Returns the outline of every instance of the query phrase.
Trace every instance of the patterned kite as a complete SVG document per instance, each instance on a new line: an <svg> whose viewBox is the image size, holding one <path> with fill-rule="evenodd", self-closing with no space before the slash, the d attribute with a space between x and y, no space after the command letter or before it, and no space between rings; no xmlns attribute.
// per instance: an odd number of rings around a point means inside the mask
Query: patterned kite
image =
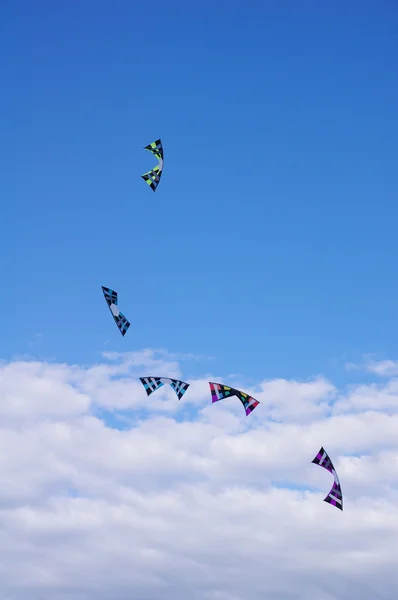
<svg viewBox="0 0 398 600"><path fill-rule="evenodd" d="M247 394L236 389L227 386L222 384L209 382L210 387L212 396L212 403L216 402L230 396L237 396L244 406L245 410L247 416L255 409L259 402Z"/></svg>
<svg viewBox="0 0 398 600"><path fill-rule="evenodd" d="M124 337L127 331L130 326L130 324L126 318L119 310L117 305L118 301L118 294L114 291L109 288L102 286L102 289L105 299L114 319L114 320L122 335Z"/></svg>
<svg viewBox="0 0 398 600"><path fill-rule="evenodd" d="M158 165L156 166L150 171L141 176L151 188L154 192L155 191L160 181L161 175L162 175L164 158L162 143L160 139L159 139L145 147L145 148L155 155L158 159Z"/></svg>
<svg viewBox="0 0 398 600"><path fill-rule="evenodd" d="M335 470L332 462L329 456L322 446L321 449L313 460L312 463L316 464L324 468L332 474L334 478L333 486L328 495L324 499L324 501L329 503L343 511L343 502L341 486L337 474Z"/></svg>
<svg viewBox="0 0 398 600"><path fill-rule="evenodd" d="M169 378L159 377L139 377L140 380L144 386L148 396L155 391L161 387L165 384L169 384L175 392L179 400L180 400L188 388L190 384L183 382L184 381Z"/></svg>

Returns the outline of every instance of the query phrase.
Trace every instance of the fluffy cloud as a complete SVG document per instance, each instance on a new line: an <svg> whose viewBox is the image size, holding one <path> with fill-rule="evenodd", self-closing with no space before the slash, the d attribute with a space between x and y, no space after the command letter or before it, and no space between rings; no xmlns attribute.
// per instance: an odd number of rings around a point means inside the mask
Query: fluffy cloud
<svg viewBox="0 0 398 600"><path fill-rule="evenodd" d="M398 593L397 563L398 549L398 389L396 380L339 390L322 376L306 382L280 380L260 381L252 390L242 386L262 402L247 419L238 399L211 404L207 379L195 380L181 402L167 385L148 398L137 376L146 374L181 377L180 357L149 351L125 354L108 353L102 363L90 367L29 361L3 362L0 368L0 600L153 600L254 600L267 598L274 600L395 600ZM342 483L346 506L343 513L321 501L332 485L330 474L310 462L322 444L331 454ZM212 380L223 381L222 375L213 375Z"/></svg>
<svg viewBox="0 0 398 600"><path fill-rule="evenodd" d="M380 376L390 377L391 376L398 375L398 361L388 360L381 361L369 361L367 364L367 369L371 372L376 374Z"/></svg>
<svg viewBox="0 0 398 600"><path fill-rule="evenodd" d="M377 375L381 377L392 377L398 375L398 361L394 360L376 360L374 355L368 354L364 356L364 362L362 365L354 363L346 363L346 370L357 370L364 369L369 372Z"/></svg>

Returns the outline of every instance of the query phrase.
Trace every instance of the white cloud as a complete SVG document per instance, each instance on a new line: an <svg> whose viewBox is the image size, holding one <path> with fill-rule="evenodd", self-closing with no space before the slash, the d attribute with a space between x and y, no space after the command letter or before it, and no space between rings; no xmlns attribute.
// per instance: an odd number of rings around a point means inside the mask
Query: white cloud
<svg viewBox="0 0 398 600"><path fill-rule="evenodd" d="M256 395L256 398L262 402L265 408L272 418L279 420L285 420L304 421L323 416L329 412L329 403L334 397L336 390L333 385L322 377L318 377L310 382L303 382L289 381L278 379L261 383L261 393Z"/></svg>
<svg viewBox="0 0 398 600"><path fill-rule="evenodd" d="M380 376L387 377L394 376L398 375L398 361L388 360L381 361L369 361L367 364L367 370Z"/></svg>
<svg viewBox="0 0 398 600"><path fill-rule="evenodd" d="M363 369L369 372L377 375L381 377L392 377L398 375L398 361L385 359L386 360L376 360L374 355L370 354L366 354L363 358L364 360L363 364L359 364L348 362L345 366L348 371L360 370Z"/></svg>
<svg viewBox="0 0 398 600"><path fill-rule="evenodd" d="M148 398L137 377L143 375L182 376L177 357L151 351L123 354L107 353L107 362L89 367L21 361L0 365L0 600L125 600L130 597L139 600L235 600L269 598L273 600L353 600L396 600L398 587L396 560L398 553L398 413L396 409L397 383L393 378L382 385L360 385L346 391L337 389L322 376L306 382L279 380L259 382L253 390L243 388L262 402L247 419L239 401L233 398L212 405L206 378L194 381L181 402L167 385ZM332 485L330 474L310 463L322 444L329 451L339 474L345 496L345 509L342 513L322 501ZM131 426L122 430L110 427L120 410ZM103 408L112 421L100 420Z"/></svg>
<svg viewBox="0 0 398 600"><path fill-rule="evenodd" d="M360 385L352 387L350 392L346 396L339 399L334 408L340 412L373 410L380 411L384 410L398 414L398 379L392 379L386 383L381 385L376 384Z"/></svg>

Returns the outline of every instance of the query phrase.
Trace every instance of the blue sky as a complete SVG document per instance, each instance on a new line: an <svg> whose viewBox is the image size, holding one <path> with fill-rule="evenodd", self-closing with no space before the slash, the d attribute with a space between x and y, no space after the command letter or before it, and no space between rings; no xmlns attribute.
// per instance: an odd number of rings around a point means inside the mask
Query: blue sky
<svg viewBox="0 0 398 600"><path fill-rule="evenodd" d="M394 2L343 2L291 1L218 3L90 1L79 3L23 0L1 4L0 11L2 143L0 193L3 202L0 249L2 280L7 291L1 298L2 328L0 354L5 359L21 353L71 362L93 363L103 350L128 351L151 347L214 357L199 363L187 363L187 375L209 372L240 373L254 380L266 377L304 378L319 373L349 381L356 373L344 372L343 365L368 352L398 358L397 284L398 42L398 9ZM160 136L165 146L165 171L155 195L139 177L155 163L142 147ZM123 340L112 321L101 292L101 284L119 291L120 306L133 325Z"/></svg>
<svg viewBox="0 0 398 600"><path fill-rule="evenodd" d="M0 356L0 589L12 600L120 599L160 600L329 599L395 600L397 595L398 384L397 181L398 149L398 8L396 0L209 2L106 0L3 0L0 4L1 217L0 260L2 278ZM238 399L211 404L208 380L228 383L254 395L261 403L247 419ZM330 473L310 463L322 445L328 451L342 482L344 513L322 501L333 483ZM168 385L148 398L138 377L147 375L178 376L192 384L180 403ZM143 147L160 136L165 146L165 171L155 194L140 178L156 161ZM118 290L121 308L132 323L126 338L121 338L102 296L101 284ZM204 358L183 360L185 354Z"/></svg>

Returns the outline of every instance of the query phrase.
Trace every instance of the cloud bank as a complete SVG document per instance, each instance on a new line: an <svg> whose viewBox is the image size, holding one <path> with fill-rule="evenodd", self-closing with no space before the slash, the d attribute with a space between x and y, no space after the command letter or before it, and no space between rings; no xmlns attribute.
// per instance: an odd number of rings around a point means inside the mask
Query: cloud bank
<svg viewBox="0 0 398 600"><path fill-rule="evenodd" d="M225 381L219 373L193 382L181 402L167 385L148 398L137 376L154 375L182 377L181 356L147 351L123 354L107 353L99 364L88 366L24 361L2 362L0 371L0 600L249 600L396 600L398 591L398 380L388 360L384 383L360 384L341 391L322 376L305 382L281 380L259 381L251 390L243 383L242 388L262 402L247 419L237 398L212 405L207 380ZM310 463L322 444L330 454L340 478L345 502L343 513L322 501L333 484L330 474Z"/></svg>

